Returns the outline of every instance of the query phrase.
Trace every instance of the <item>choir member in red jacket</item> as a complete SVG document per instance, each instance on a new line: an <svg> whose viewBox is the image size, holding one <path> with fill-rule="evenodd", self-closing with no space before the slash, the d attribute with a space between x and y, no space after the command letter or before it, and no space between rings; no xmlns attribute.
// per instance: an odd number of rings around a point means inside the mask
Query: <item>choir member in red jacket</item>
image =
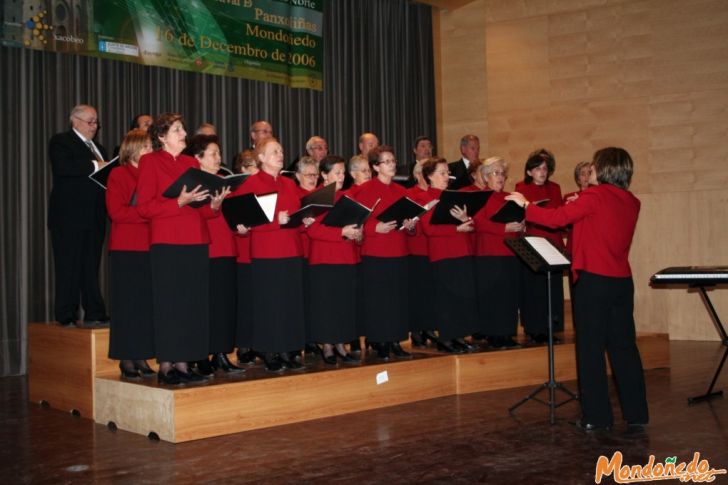
<svg viewBox="0 0 728 485"><path fill-rule="evenodd" d="M427 238L428 246L428 257L432 267L435 299L434 306L439 329L438 350L450 353L458 353L475 350L477 347L465 342L463 337L476 331L476 302L475 279L473 267L473 241L470 234L473 230L473 220L467 215L466 208L454 206L450 211L451 215L462 222L458 225L444 224L431 224L432 210L423 215L420 226ZM446 159L428 159L422 166L422 173L429 186L427 192L420 195L416 201L424 206L439 199L443 190L447 189L449 181L449 171ZM431 310L433 305L422 305ZM424 295L420 295L416 301L420 301ZM427 294L434 294L431 289Z"/></svg>
<svg viewBox="0 0 728 485"><path fill-rule="evenodd" d="M197 362L198 373L209 376L218 368L227 373L239 373L245 371L231 363L227 355L235 348L236 310L237 288L236 290L237 268L236 262L237 252L234 233L230 229L224 217L218 217L206 220L210 237L209 253L210 263L210 306L209 351L213 360L205 359ZM211 174L220 175L221 157L218 139L215 135L196 135L191 141L188 151L198 160L201 170Z"/></svg>
<svg viewBox="0 0 728 485"><path fill-rule="evenodd" d="M137 187L137 208L140 215L151 222L151 246L150 250L152 277L153 313L155 332L155 354L160 364L158 378L161 384L176 384L198 381L203 377L189 371L187 362L204 359L208 355L209 341L209 260L208 256L209 234L205 220L218 216L222 201L229 192L227 188L216 194L211 194L199 187L184 187L177 198L168 198L162 194L189 168L200 168L195 158L182 154L186 146L186 134L181 115L174 113L163 113L156 118L149 131L155 151L140 158L140 169ZM206 202L197 209L189 205L193 202Z"/></svg>
<svg viewBox="0 0 728 485"><path fill-rule="evenodd" d="M571 200L575 198L575 195L589 187L589 182L591 174L591 163L584 161L576 164L574 171L574 179L577 185L578 189L577 191L568 193L563 195L563 203L566 204ZM568 255L571 255L571 226L565 227L566 238L566 251Z"/></svg>
<svg viewBox="0 0 728 485"><path fill-rule="evenodd" d="M409 284L409 302L417 302L425 295L430 294L434 285L431 265L428 256L428 240L423 231L417 230L414 235L407 238L407 242L409 254L408 260ZM439 327L434 314L428 306L424 305L410 304L409 309L409 329L413 346L422 347L426 346L429 339L434 345L437 341L434 331ZM427 193L429 186L422 174L422 165L428 158L424 158L414 164L412 175L417 184L407 190L407 195L413 200L417 200Z"/></svg>
<svg viewBox="0 0 728 485"><path fill-rule="evenodd" d="M508 197L526 208L526 221L553 228L572 224L574 238L572 268L575 280L574 314L577 343L577 360L582 418L578 425L587 430L612 427L613 421L612 409L609 398L605 356L606 349L616 382L623 417L631 426L643 426L649 419L643 370L636 340L633 314L634 300L634 287L628 257L640 208L640 201L628 190L633 172L633 161L625 149L611 147L596 151L593 161L592 186L580 192L577 199L557 209L542 208L530 203L524 195L515 193Z"/></svg>
<svg viewBox="0 0 728 485"><path fill-rule="evenodd" d="M235 195L250 193L260 195L277 192L277 199L273 222L250 228L251 277L252 281L247 308L251 315L252 348L263 353L267 371L279 372L286 368L299 371L305 367L297 359L298 349L303 349L305 338L303 290L302 286L303 252L299 228L282 228L290 219L290 215L301 207L298 190L293 181L280 174L284 161L283 149L274 137L257 143L256 150L260 171L249 177ZM239 228L239 232L246 233L249 228Z"/></svg>
<svg viewBox="0 0 728 485"><path fill-rule="evenodd" d="M520 301L521 319L525 332L537 343L543 343L547 341L548 300L547 275L543 273L535 273L527 265L521 264L521 294ZM525 165L523 181L517 183L515 190L534 202L548 200L542 206L552 208L559 208L562 204L561 187L548 179L555 172L555 160L552 153L544 149L539 149L530 154ZM551 313L555 332L563 330L563 285L562 272L555 272L551 277L552 309ZM565 250L561 229L553 229L534 223L526 223L526 235L544 237L560 250Z"/></svg>
<svg viewBox="0 0 728 485"><path fill-rule="evenodd" d="M513 222L506 224L494 222L489 219L505 204L505 197L510 193L503 191L507 177L507 163L501 157L490 157L482 164L479 170L481 178L486 181L487 187L494 192L482 210L474 216L476 235L476 276L478 296L478 310L480 330L487 338L492 348L505 349L519 347L513 338L517 333L521 263L504 241L508 238L518 237L525 227L523 222Z"/></svg>
<svg viewBox="0 0 728 485"><path fill-rule="evenodd" d="M236 286L237 292L236 303L237 313L236 340L238 364L247 365L255 365L258 353L252 349L252 327L251 314L249 306L252 289L250 246L251 237L248 230L243 226L239 226L235 239L237 251L237 277ZM234 166L237 173L245 173L249 175L255 175L259 170L255 150L246 149L237 156Z"/></svg>
<svg viewBox="0 0 728 485"><path fill-rule="evenodd" d="M411 358L411 354L402 349L400 342L408 338L408 276L407 269L408 253L406 231L414 230L417 220L405 220L402 228L398 227L396 221L381 221L376 217L407 193L403 187L393 182L397 164L392 147L380 145L368 153L371 169L376 176L359 187L354 196L356 200L368 207L376 207L364 225L364 237L361 248L360 280L362 286L359 292L361 321L365 334L376 351L379 359L388 360L391 354L398 358Z"/></svg>
<svg viewBox="0 0 728 485"><path fill-rule="evenodd" d="M106 207L112 224L109 243L110 295L115 314L110 330L109 358L120 360L121 377L136 380L140 377L152 377L157 374L149 368L146 359L154 357L154 330L152 316L152 300L149 252L149 224L136 211L136 186L139 173L138 164L140 157L152 151L152 142L146 130L132 130L127 134L120 147L118 168L112 170L108 179L106 195Z"/></svg>
<svg viewBox="0 0 728 485"><path fill-rule="evenodd" d="M472 162L468 168L468 176L473 180L472 184L465 187L461 190L468 191L477 191L490 190L487 186L486 182L481 174L480 168L483 164L483 160L477 160Z"/></svg>
<svg viewBox="0 0 728 485"><path fill-rule="evenodd" d="M321 214L307 230L311 241L309 260L309 286L307 294L310 299L310 329L309 340L323 344L322 355L325 364L336 365L337 357L347 364L357 364L361 362L347 352L343 344L356 338L356 267L359 257L356 245L362 236L362 229L353 224L342 227L332 227L322 224L325 214ZM319 165L324 185L336 184L336 201L345 194L341 191L345 177L345 161L337 156L326 156Z"/></svg>

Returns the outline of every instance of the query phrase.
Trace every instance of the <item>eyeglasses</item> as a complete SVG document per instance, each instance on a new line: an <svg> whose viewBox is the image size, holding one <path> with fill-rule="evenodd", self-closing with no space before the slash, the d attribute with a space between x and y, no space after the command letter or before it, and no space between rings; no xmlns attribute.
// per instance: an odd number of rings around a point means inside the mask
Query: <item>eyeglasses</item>
<svg viewBox="0 0 728 485"><path fill-rule="evenodd" d="M317 177L320 175L317 173L301 173L301 176L306 177Z"/></svg>
<svg viewBox="0 0 728 485"><path fill-rule="evenodd" d="M501 176L505 177L506 175L507 174L503 171L494 171L489 174L489 175L494 176Z"/></svg>
<svg viewBox="0 0 728 485"><path fill-rule="evenodd" d="M328 148L327 146L319 145L314 145L310 147L312 148L310 149L315 150L328 150Z"/></svg>
<svg viewBox="0 0 728 485"><path fill-rule="evenodd" d="M77 116L73 116L83 122L87 123L89 125L98 125L99 123L98 119L86 120Z"/></svg>

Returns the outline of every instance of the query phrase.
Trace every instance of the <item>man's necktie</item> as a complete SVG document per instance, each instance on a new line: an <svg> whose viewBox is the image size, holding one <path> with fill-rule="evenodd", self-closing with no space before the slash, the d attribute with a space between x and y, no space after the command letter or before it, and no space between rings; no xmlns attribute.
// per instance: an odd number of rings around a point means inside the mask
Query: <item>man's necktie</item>
<svg viewBox="0 0 728 485"><path fill-rule="evenodd" d="M89 140L85 142L87 146L91 151L94 155L97 162L102 162L104 161L96 149L93 143Z"/></svg>

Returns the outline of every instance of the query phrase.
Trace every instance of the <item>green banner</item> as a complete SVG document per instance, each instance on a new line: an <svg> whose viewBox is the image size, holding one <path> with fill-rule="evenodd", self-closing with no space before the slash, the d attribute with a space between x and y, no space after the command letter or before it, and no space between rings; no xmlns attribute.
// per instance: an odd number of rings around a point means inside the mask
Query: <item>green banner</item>
<svg viewBox="0 0 728 485"><path fill-rule="evenodd" d="M292 87L322 90L323 39L322 34L324 0L82 0L74 2L72 9L67 2L24 0L4 6L5 13L1 37L4 45L15 45L36 49L75 53L150 65L285 84Z"/></svg>

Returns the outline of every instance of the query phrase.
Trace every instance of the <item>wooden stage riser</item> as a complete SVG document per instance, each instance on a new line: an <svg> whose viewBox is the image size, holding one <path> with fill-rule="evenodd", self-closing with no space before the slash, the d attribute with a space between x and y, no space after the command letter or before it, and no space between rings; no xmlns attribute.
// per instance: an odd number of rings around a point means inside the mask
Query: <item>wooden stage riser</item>
<svg viewBox="0 0 728 485"><path fill-rule="evenodd" d="M547 380L547 352L545 346L516 350L455 356L447 355L329 371L212 385L193 386L177 389L158 389L121 381L117 378L96 378L96 421L103 424L113 423L119 428L145 435L154 431L161 439L176 443L309 420L352 413L451 395L540 384ZM666 336L643 336L638 339L645 368L669 367L669 343ZM576 378L573 344L560 344L556 349L557 380L571 380ZM377 374L387 371L388 382L376 384Z"/></svg>

